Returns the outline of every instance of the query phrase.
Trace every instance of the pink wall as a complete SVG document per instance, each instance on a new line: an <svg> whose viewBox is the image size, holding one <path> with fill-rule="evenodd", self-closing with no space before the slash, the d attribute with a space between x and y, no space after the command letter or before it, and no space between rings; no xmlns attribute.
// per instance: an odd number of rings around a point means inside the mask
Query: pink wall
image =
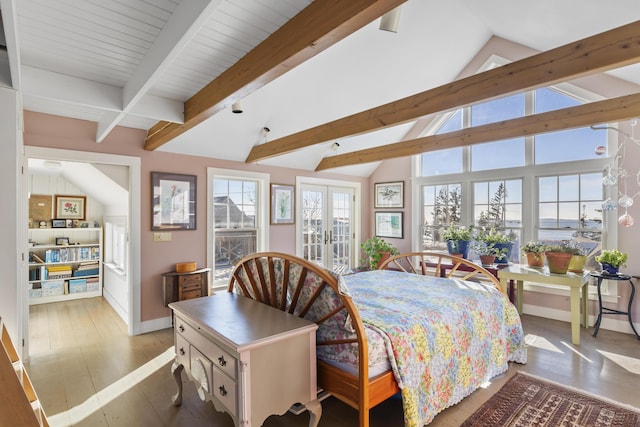
<svg viewBox="0 0 640 427"><path fill-rule="evenodd" d="M295 184L296 176L306 176L362 183L363 199L368 203L368 179L327 173L318 173L301 170L280 168L207 158L144 150L145 131L128 128L118 127L100 144L95 142L97 126L94 122L85 121L25 111L24 116L24 145L52 148L133 156L141 158L141 302L141 320L145 321L168 316L170 311L162 306L161 273L173 270L176 262L187 261L196 261L199 266L206 266L207 222L206 196L207 168L212 167L270 173L272 183ZM193 174L197 176L197 230L172 232L172 242L154 242L151 228L151 171ZM270 228L270 250L291 253L295 253L295 226L277 225ZM363 227L369 227L369 210L363 209L362 215Z"/></svg>
<svg viewBox="0 0 640 427"><path fill-rule="evenodd" d="M407 157L403 158L393 159L382 162L371 176L370 185L370 197L369 204L362 206L367 206L367 210L372 218L374 210L373 189L375 183L402 181L404 182L404 208L400 209L380 209L377 211L399 211L403 212L403 239L384 238L384 240L392 244L402 253L412 251L411 242L413 231L411 227L412 215L411 180L411 158ZM372 219L368 230L370 235L366 235L366 230L363 226L363 239L371 236L375 234L375 225Z"/></svg>

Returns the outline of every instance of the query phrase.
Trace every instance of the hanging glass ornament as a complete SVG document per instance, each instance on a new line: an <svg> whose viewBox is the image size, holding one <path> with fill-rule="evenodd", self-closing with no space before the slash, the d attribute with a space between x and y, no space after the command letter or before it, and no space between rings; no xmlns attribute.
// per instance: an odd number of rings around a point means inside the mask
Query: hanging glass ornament
<svg viewBox="0 0 640 427"><path fill-rule="evenodd" d="M632 198L625 194L619 198L618 203L621 207L627 208L632 206L634 202Z"/></svg>
<svg viewBox="0 0 640 427"><path fill-rule="evenodd" d="M605 154L606 152L606 147L602 145L600 145L596 147L594 151L596 155L600 156Z"/></svg>
<svg viewBox="0 0 640 427"><path fill-rule="evenodd" d="M616 202L611 199L612 198L607 198L602 204L602 206L603 210L608 211L612 211L616 209L617 207Z"/></svg>
<svg viewBox="0 0 640 427"><path fill-rule="evenodd" d="M616 184L617 182L617 177L610 172L602 178L603 185L606 186L612 186Z"/></svg>
<svg viewBox="0 0 640 427"><path fill-rule="evenodd" d="M625 212L626 213L619 217L618 221L619 225L626 227L629 227L634 225L634 220L632 216Z"/></svg>

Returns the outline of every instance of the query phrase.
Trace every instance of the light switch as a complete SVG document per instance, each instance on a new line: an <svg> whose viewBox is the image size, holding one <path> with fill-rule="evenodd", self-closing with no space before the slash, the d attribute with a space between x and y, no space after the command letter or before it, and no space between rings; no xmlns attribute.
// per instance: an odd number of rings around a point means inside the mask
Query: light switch
<svg viewBox="0 0 640 427"><path fill-rule="evenodd" d="M167 242L172 240L172 237L171 232L154 232L154 241L159 242Z"/></svg>

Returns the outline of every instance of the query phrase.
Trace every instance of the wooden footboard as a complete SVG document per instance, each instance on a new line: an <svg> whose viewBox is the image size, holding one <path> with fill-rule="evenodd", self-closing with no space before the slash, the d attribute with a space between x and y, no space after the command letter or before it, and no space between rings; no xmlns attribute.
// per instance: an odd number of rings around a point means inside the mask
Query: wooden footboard
<svg viewBox="0 0 640 427"><path fill-rule="evenodd" d="M318 346L357 343L359 360L358 376L352 375L318 360L318 385L336 397L359 411L359 427L369 427L369 409L399 391L391 371L368 380L368 350L365 332L361 319L350 297L339 292L338 278L330 272L300 258L286 254L270 252L254 254L244 258L235 266L229 284L228 291L237 293L314 322L320 327L345 329L345 335L352 335L350 339L316 341ZM352 330L347 330L346 324L351 325Z"/></svg>
<svg viewBox="0 0 640 427"><path fill-rule="evenodd" d="M359 400L359 379L355 376L325 362L318 359L318 382L319 386L326 390L331 390L331 394L355 409L359 409L358 398ZM368 408L372 408L396 394L400 391L392 371L389 370L370 379L367 386L369 390Z"/></svg>

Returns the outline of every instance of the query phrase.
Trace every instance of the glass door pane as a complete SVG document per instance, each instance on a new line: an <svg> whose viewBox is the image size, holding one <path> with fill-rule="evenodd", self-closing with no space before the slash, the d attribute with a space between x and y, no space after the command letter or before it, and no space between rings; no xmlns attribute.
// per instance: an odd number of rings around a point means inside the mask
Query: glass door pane
<svg viewBox="0 0 640 427"><path fill-rule="evenodd" d="M339 274L348 272L352 264L351 260L353 236L352 224L353 206L353 191L349 189L329 188L332 205L330 211L333 215L332 222L332 229L329 235L332 254L331 265L326 267Z"/></svg>
<svg viewBox="0 0 640 427"><path fill-rule="evenodd" d="M302 191L302 213L303 253L303 257L307 260L324 267L326 262L325 259L325 224L324 220L327 215L326 210L326 188L321 187L317 188L308 187Z"/></svg>

